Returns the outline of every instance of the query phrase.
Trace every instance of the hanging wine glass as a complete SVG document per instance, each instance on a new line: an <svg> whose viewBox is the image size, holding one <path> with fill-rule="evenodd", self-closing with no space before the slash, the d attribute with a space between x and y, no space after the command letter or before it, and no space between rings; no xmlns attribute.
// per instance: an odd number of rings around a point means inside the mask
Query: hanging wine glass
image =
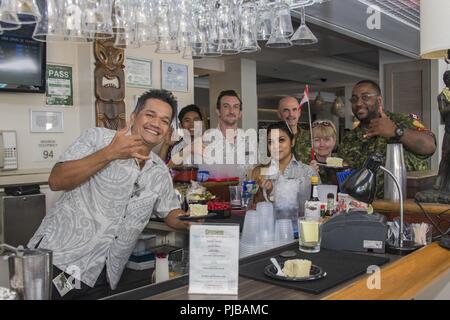
<svg viewBox="0 0 450 320"><path fill-rule="evenodd" d="M36 0L11 0L14 7L14 12L16 13L21 24L33 24L39 22L41 18L41 14L37 5ZM7 0L2 0L5 1Z"/></svg>
<svg viewBox="0 0 450 320"><path fill-rule="evenodd" d="M113 30L111 14L112 10L112 2L109 0L98 0L96 1L87 1L85 8L82 15L82 28L85 35L90 38L95 39L107 39L113 37Z"/></svg>
<svg viewBox="0 0 450 320"><path fill-rule="evenodd" d="M305 10L304 6L300 8L301 16L301 23L298 29L297 30L291 38L292 43L295 45L310 45L314 44L318 42L318 40L316 37L308 27L306 24Z"/></svg>
<svg viewBox="0 0 450 320"><path fill-rule="evenodd" d="M267 4L265 0L261 0L258 4L257 19L257 29L258 31L257 40L264 41L268 40L270 37L272 30L272 25L273 15L272 11L268 5Z"/></svg>
<svg viewBox="0 0 450 320"><path fill-rule="evenodd" d="M289 7L284 3L277 3L274 7L274 23L272 24L272 28L271 35L269 39L266 44L266 47L273 48L287 48L292 46L292 42L290 41L288 37L291 33L291 28L293 31ZM289 16L286 15L286 7L289 14ZM289 17L289 19L286 18Z"/></svg>
<svg viewBox="0 0 450 320"><path fill-rule="evenodd" d="M37 23L32 36L33 39L41 42L62 41L64 40L63 33L63 26L62 22L60 18L62 13L62 5L63 3L59 0L47 0L39 3L39 9L42 16L41 20Z"/></svg>
<svg viewBox="0 0 450 320"><path fill-rule="evenodd" d="M156 21L154 0L144 0L137 4L136 13L136 32L138 37L139 43L146 46L156 44L158 39L157 29L155 26Z"/></svg>
<svg viewBox="0 0 450 320"><path fill-rule="evenodd" d="M241 52L250 53L260 50L257 40L256 19L257 10L256 5L252 2L246 2L241 6L242 10L241 21L241 33L240 48Z"/></svg>
<svg viewBox="0 0 450 320"><path fill-rule="evenodd" d="M64 40L81 43L85 43L89 41L90 35L85 33L83 30L82 16L86 5L85 1L71 0L65 0L63 6L62 14L63 26L63 30Z"/></svg>
<svg viewBox="0 0 450 320"><path fill-rule="evenodd" d="M14 0L2 0L0 3L0 27L4 30L16 30L20 28L21 27L21 23L16 12L14 8L13 1Z"/></svg>

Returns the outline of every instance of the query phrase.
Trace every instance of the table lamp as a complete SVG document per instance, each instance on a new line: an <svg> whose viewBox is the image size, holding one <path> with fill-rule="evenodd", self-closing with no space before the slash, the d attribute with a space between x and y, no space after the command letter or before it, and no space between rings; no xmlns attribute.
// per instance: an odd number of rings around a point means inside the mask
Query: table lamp
<svg viewBox="0 0 450 320"><path fill-rule="evenodd" d="M369 156L361 169L357 170L345 179L342 190L357 200L370 204L373 202L376 192L377 183L376 182L378 170L381 170L393 179L399 193L400 199L400 228L398 245L396 244L386 243L386 251L390 253L404 255L408 254L417 249L419 246L412 246L410 243L406 244L403 238L404 205L403 200L403 194L402 189L398 180L389 170L382 166L383 160L383 156L378 153Z"/></svg>

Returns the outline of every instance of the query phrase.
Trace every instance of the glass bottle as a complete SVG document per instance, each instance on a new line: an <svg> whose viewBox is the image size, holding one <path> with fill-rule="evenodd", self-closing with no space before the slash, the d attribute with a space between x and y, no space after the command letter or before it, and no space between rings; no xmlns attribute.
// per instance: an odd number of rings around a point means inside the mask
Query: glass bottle
<svg viewBox="0 0 450 320"><path fill-rule="evenodd" d="M331 216L333 215L335 211L335 207L334 194L332 193L328 193L327 196L327 201L326 216Z"/></svg>
<svg viewBox="0 0 450 320"><path fill-rule="evenodd" d="M311 196L309 200L309 201L318 202L319 202L318 193L318 187L319 181L318 176L312 176L311 179Z"/></svg>

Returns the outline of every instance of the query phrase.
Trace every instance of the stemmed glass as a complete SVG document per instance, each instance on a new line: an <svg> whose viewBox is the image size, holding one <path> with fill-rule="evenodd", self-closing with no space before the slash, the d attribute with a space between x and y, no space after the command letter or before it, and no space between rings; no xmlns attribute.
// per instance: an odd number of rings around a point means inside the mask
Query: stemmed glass
<svg viewBox="0 0 450 320"><path fill-rule="evenodd" d="M63 3L59 0L48 0L40 2L40 6L39 8L42 16L41 20L37 23L32 36L33 39L39 41L43 42L50 41L60 41L64 40L63 33L63 27L62 20L60 19L63 9L62 5Z"/></svg>
<svg viewBox="0 0 450 320"><path fill-rule="evenodd" d="M16 30L20 28L21 27L21 23L13 5L13 0L2 0L0 3L0 27L4 30L6 31L11 30Z"/></svg>
<svg viewBox="0 0 450 320"><path fill-rule="evenodd" d="M241 33L240 48L241 52L251 53L260 50L257 40L256 20L257 9L256 5L252 2L247 2L242 5L241 22Z"/></svg>
<svg viewBox="0 0 450 320"><path fill-rule="evenodd" d="M293 33L293 29L292 24L289 7L286 3L281 2L274 5L274 23L272 24L272 28L271 35L269 39L266 44L266 47L273 48L287 48L292 46L292 42L287 38Z"/></svg>
<svg viewBox="0 0 450 320"><path fill-rule="evenodd" d="M300 26L295 33L291 38L292 43L295 45L309 45L314 44L318 42L318 40L308 27L306 24L305 11L305 7L301 7L300 9L301 13L301 22Z"/></svg>

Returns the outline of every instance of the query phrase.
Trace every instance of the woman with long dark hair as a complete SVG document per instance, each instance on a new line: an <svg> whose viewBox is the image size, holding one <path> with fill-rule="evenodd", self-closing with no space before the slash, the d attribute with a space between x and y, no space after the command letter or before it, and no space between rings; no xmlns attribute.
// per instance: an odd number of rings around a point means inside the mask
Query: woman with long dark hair
<svg viewBox="0 0 450 320"><path fill-rule="evenodd" d="M253 169L252 174L252 179L257 181L260 188L255 198L256 202L263 201L264 199L261 189L265 188L268 194L272 193L274 186L272 182L277 180L281 176L287 179L300 179L310 181L311 176L317 175L317 172L310 166L298 161L292 153L292 147L295 143L294 136L285 122L279 122L271 124L267 129L268 149L271 156L271 160L270 164L265 166L261 165Z"/></svg>

